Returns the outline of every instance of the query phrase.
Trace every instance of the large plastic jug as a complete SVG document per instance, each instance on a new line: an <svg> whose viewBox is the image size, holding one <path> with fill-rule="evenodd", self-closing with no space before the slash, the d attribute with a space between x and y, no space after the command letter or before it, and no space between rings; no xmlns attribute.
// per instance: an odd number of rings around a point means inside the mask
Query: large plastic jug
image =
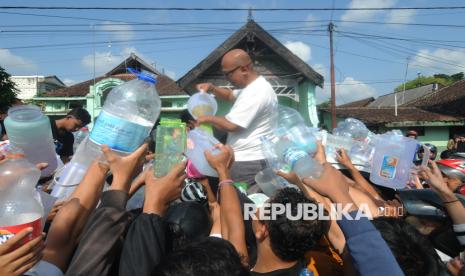
<svg viewBox="0 0 465 276"><path fill-rule="evenodd" d="M161 177L167 174L171 169L175 165L182 161L186 146L186 125L179 120L162 119L159 126L156 129L155 146L155 155L153 167L155 177Z"/></svg>
<svg viewBox="0 0 465 276"><path fill-rule="evenodd" d="M289 129L295 126L300 125L306 126L304 120L298 111L292 108L281 105L278 106L277 123L277 128L282 128Z"/></svg>
<svg viewBox="0 0 465 276"><path fill-rule="evenodd" d="M190 97L187 103L187 108L189 112L193 117L196 121L200 116L213 116L216 114L218 106L215 98L213 95L209 94L204 91L200 91ZM207 124L201 124L200 127L213 136L213 129L211 125Z"/></svg>
<svg viewBox="0 0 465 276"><path fill-rule="evenodd" d="M39 107L31 105L23 105L13 107L8 110L8 116L4 122L6 131L8 135L10 143L13 147L19 148L24 152L26 159L33 164L37 164L43 162L48 163L48 167L41 172L41 176L47 176L52 174L57 167L57 161L55 151L55 146L53 142L53 138L49 118L42 113Z"/></svg>
<svg viewBox="0 0 465 276"><path fill-rule="evenodd" d="M33 232L24 239L24 243L33 239L41 234L42 230L42 217L44 212L43 207L36 195L35 187L40 177L40 172L34 165L29 162L19 150L9 145L6 151L2 151L2 155L6 155L6 160L0 161L0 245L2 244L17 233L25 228L29 227L33 227Z"/></svg>
<svg viewBox="0 0 465 276"><path fill-rule="evenodd" d="M205 157L204 152L209 149L213 154L219 153L219 150L214 148L215 145L220 143L217 139L203 130L198 128L189 131L187 140L186 155L191 161L194 165L197 170L202 174L208 176L217 177L218 175L216 171L209 165Z"/></svg>
<svg viewBox="0 0 465 276"><path fill-rule="evenodd" d="M100 153L100 145L105 144L109 146L112 150L125 154L131 153L139 147L148 136L159 116L161 109L161 102L155 86L156 82L155 78L145 73L140 73L132 69L128 68L138 78L117 86L111 90L106 99L102 111L98 116L94 126L90 134L90 146Z"/></svg>
<svg viewBox="0 0 465 276"><path fill-rule="evenodd" d="M393 189L400 189L405 187L409 179L412 166L412 161L417 149L417 141L413 139L387 132L389 133L377 136L374 143L375 149L370 177L370 179L373 183Z"/></svg>
<svg viewBox="0 0 465 276"><path fill-rule="evenodd" d="M275 145L275 152L278 157L279 162L284 165L281 169L284 171L294 171L300 178L304 178L308 177L313 178L319 178L323 170L322 166L314 160L312 155L302 147L292 141L292 135L282 135L280 138L279 136Z"/></svg>

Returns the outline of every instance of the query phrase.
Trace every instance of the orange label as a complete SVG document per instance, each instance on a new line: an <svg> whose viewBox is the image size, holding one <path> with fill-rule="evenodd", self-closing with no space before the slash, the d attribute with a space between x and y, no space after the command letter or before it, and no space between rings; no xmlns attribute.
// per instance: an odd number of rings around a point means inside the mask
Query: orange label
<svg viewBox="0 0 465 276"><path fill-rule="evenodd" d="M32 227L33 231L27 236L22 240L21 245L26 243L41 235L42 228L41 225L41 217L38 218L38 219L28 223L18 225L10 226L0 226L0 245L4 243L9 239L22 230L28 227Z"/></svg>

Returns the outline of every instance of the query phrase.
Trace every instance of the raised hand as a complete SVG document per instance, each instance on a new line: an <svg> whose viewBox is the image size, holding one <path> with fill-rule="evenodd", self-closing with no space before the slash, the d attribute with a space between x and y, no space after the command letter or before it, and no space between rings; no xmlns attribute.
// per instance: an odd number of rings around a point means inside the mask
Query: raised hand
<svg viewBox="0 0 465 276"><path fill-rule="evenodd" d="M225 169L229 169L232 165L234 162L234 152L232 149L229 145L218 144L214 147L220 151L221 152L215 155L213 155L209 150L205 151L205 155L206 159L210 165L210 166L216 170Z"/></svg>
<svg viewBox="0 0 465 276"><path fill-rule="evenodd" d="M22 245L22 242L25 237L32 233L33 229L30 227L22 230L3 244L0 245L0 275L5 276L11 276L22 275L36 264L42 257L42 252L44 248L43 236L42 235Z"/></svg>
<svg viewBox="0 0 465 276"><path fill-rule="evenodd" d="M105 145L102 146L102 151L106 158L108 162L109 166L114 178L113 183L120 185L129 185L129 182L138 167L142 165L144 160L145 154L147 150L148 145L145 143L132 153L130 155L122 157L111 151L109 147Z"/></svg>
<svg viewBox="0 0 465 276"><path fill-rule="evenodd" d="M143 210L143 213L163 215L169 203L175 199L179 198L184 181L186 177L185 170L187 162L183 161L172 168L172 170L166 175L160 178L155 179L151 170L147 170L145 180L145 198Z"/></svg>
<svg viewBox="0 0 465 276"><path fill-rule="evenodd" d="M420 168L420 175L421 175L423 179L425 179L432 189L441 195L449 194L453 194L452 193L448 187L442 176L441 172L435 162L430 160L429 163L431 165L431 169L427 167L424 167L424 166Z"/></svg>
<svg viewBox="0 0 465 276"><path fill-rule="evenodd" d="M336 160L341 164L347 168L352 168L353 166L353 164L350 158L344 148L342 148L338 151L336 151Z"/></svg>
<svg viewBox="0 0 465 276"><path fill-rule="evenodd" d="M352 202L349 193L349 184L341 173L330 165L328 162L323 165L324 169L319 179L304 178L303 183L311 188L321 195L330 198L333 202L338 203Z"/></svg>

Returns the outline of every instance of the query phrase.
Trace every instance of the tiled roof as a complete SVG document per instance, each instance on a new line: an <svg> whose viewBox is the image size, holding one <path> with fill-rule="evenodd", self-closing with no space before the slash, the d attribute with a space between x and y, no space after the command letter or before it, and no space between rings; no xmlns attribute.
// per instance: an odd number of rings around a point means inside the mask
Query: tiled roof
<svg viewBox="0 0 465 276"><path fill-rule="evenodd" d="M461 80L447 87L442 88L434 93L427 96L421 98L408 105L414 106L434 112L438 112L454 116L465 116L465 80Z"/></svg>
<svg viewBox="0 0 465 276"><path fill-rule="evenodd" d="M395 112L394 108L382 108L354 107L344 108L338 107L336 111L338 117L343 117L345 118L350 117L358 119L368 125L379 125L387 123L396 122L412 121L425 122L437 121L448 122L455 122L465 120L465 117L456 117L428 111L413 107L398 107L398 116L395 116ZM327 108L326 112L330 112Z"/></svg>
<svg viewBox="0 0 465 276"><path fill-rule="evenodd" d="M398 106L405 105L422 97L429 95L435 91L437 84L430 84L400 92L387 94L379 97L368 105L370 107L395 107L395 96L397 93L397 102Z"/></svg>
<svg viewBox="0 0 465 276"><path fill-rule="evenodd" d="M89 87L94 84L94 79L92 79L68 87L56 90L42 94L41 97L82 97L86 96L89 92ZM175 81L168 77L164 75L158 75L156 87L158 92L160 96L181 95L186 95L183 89L178 86ZM96 83L106 78L115 78L120 79L124 81L128 81L133 79L136 77L132 74L125 73L123 74L119 74L108 76L102 76L95 79L95 82Z"/></svg>
<svg viewBox="0 0 465 276"><path fill-rule="evenodd" d="M351 102L342 105L336 106L339 107L363 107L367 106L367 105L375 100L373 97L368 97L370 98L367 98Z"/></svg>

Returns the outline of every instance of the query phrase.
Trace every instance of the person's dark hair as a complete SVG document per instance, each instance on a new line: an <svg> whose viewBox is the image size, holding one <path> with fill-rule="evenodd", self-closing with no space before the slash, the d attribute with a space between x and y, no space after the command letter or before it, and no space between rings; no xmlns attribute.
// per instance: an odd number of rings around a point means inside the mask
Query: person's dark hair
<svg viewBox="0 0 465 276"><path fill-rule="evenodd" d="M155 269L152 275L157 276L193 275L204 276L216 275L233 276L238 276L249 275L248 270L242 266L240 256L230 242L223 239L211 237L207 237L197 242L192 243L167 255Z"/></svg>
<svg viewBox="0 0 465 276"><path fill-rule="evenodd" d="M84 126L90 123L91 121L91 117L87 110L86 110L81 107L78 107L73 109L67 113L67 116L72 116L82 121L83 125Z"/></svg>
<svg viewBox="0 0 465 276"><path fill-rule="evenodd" d="M404 220L399 218L385 217L378 217L372 221L375 227L376 227L391 250L399 265L406 276L415 275L441 275L442 268L441 266L439 257L434 248L428 239L417 231L414 226L411 225Z"/></svg>
<svg viewBox="0 0 465 276"><path fill-rule="evenodd" d="M175 250L191 242L197 241L208 236L210 232L212 223L207 207L197 202L182 202L170 206L167 211L163 219L167 225L166 233L167 249L168 252Z"/></svg>
<svg viewBox="0 0 465 276"><path fill-rule="evenodd" d="M291 220L286 217L287 209L284 214L276 215L276 219L263 221L267 225L272 251L281 259L285 261L295 261L303 258L305 253L315 247L319 242L323 236L329 229L329 222L326 220L306 220L303 218L296 220ZM271 204L276 203L285 205L289 203L292 209L291 213L294 217L299 213L298 208L300 203L309 204L317 204L314 200L306 198L302 192L293 188L285 188L277 191L273 197L269 201ZM322 208L318 204L318 208Z"/></svg>
<svg viewBox="0 0 465 276"><path fill-rule="evenodd" d="M193 117L187 109L186 109L181 112L180 117L181 121L187 124L190 121L195 121L194 117Z"/></svg>

